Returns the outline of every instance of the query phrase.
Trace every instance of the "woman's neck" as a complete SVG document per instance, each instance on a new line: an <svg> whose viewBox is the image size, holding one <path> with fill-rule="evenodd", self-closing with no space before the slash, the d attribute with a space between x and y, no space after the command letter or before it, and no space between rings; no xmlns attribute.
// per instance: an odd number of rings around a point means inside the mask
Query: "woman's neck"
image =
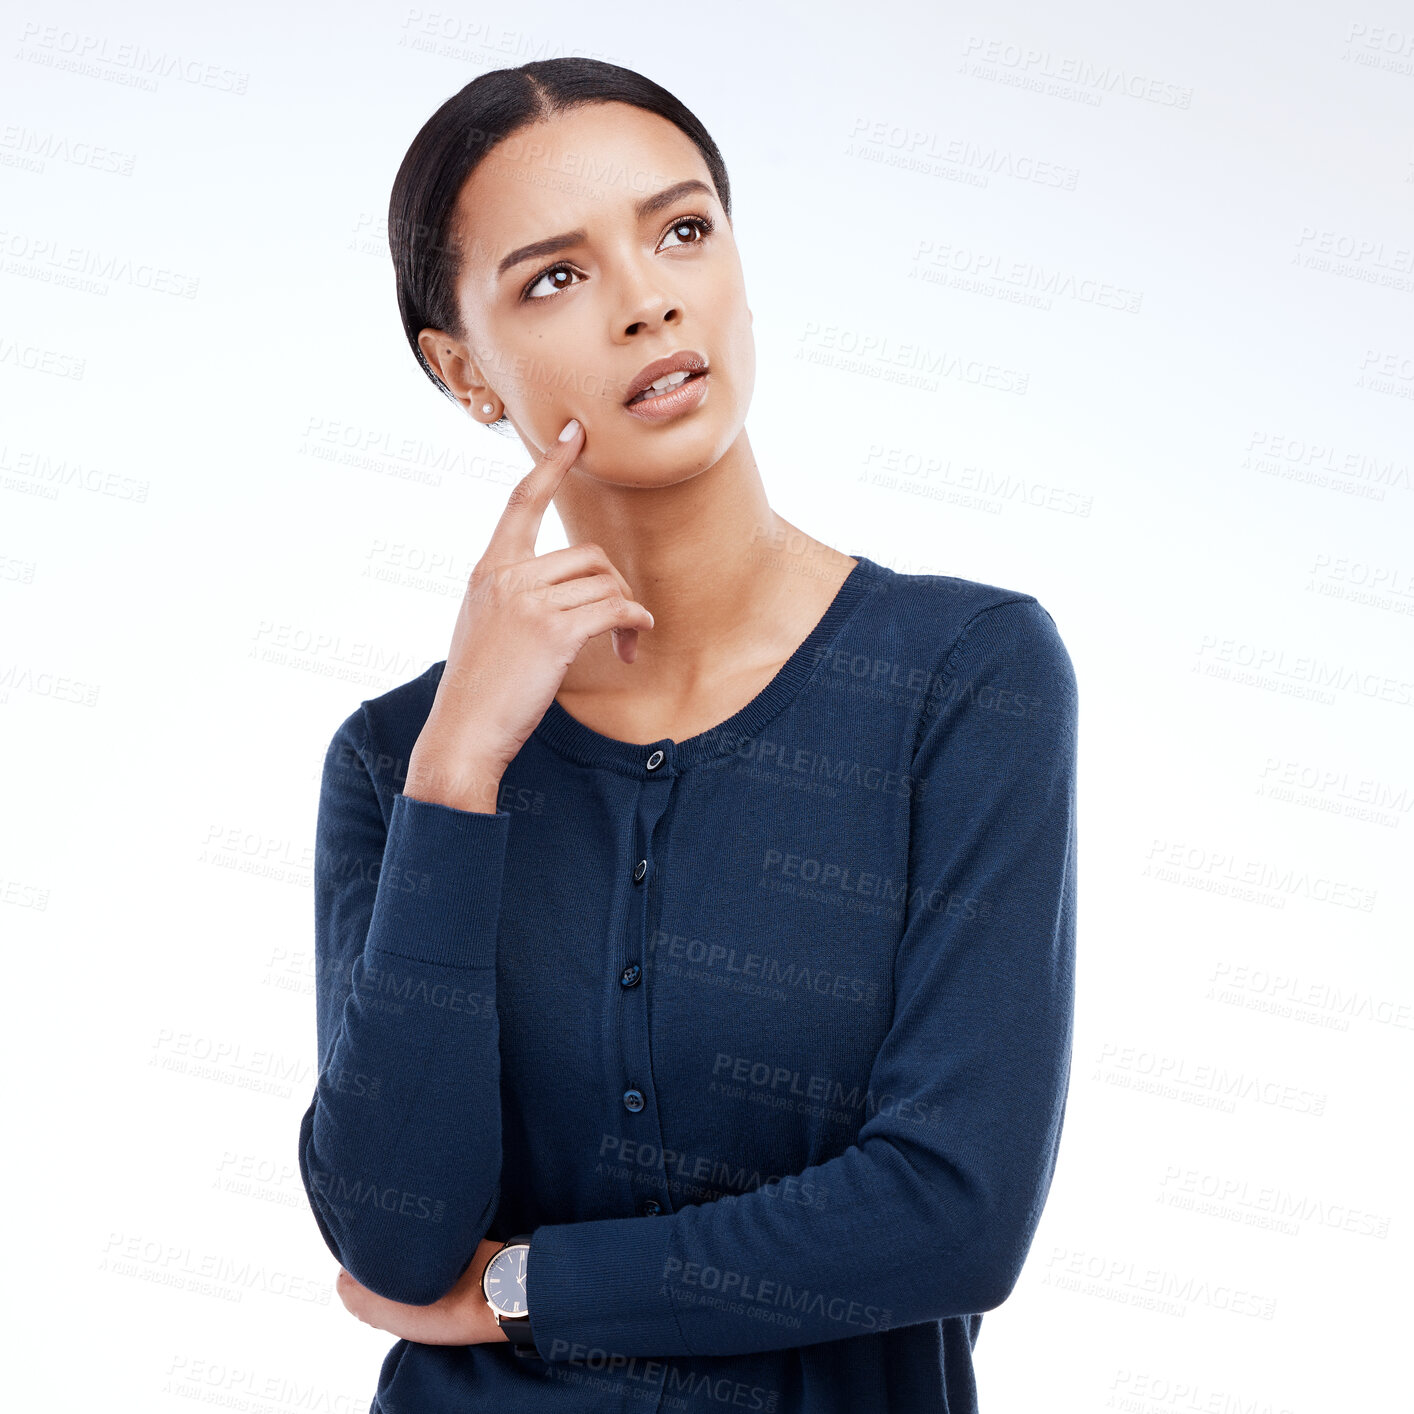
<svg viewBox="0 0 1414 1414"><path fill-rule="evenodd" d="M805 534L771 510L744 431L726 456L705 471L663 488L628 488L568 477L554 501L570 543L597 542L628 583L631 594L654 614L655 628L639 634L637 661L627 666L612 653L607 634L590 640L565 675L565 693L609 692L628 687L666 701L683 701L699 687L737 671L782 662L817 622L852 566L850 558Z"/></svg>

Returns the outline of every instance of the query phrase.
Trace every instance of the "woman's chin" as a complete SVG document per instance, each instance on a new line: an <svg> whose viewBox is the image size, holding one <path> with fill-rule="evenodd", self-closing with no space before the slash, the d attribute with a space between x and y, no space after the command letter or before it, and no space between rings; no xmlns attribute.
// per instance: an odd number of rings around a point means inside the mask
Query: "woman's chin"
<svg viewBox="0 0 1414 1414"><path fill-rule="evenodd" d="M601 430L596 441L577 459L574 470L599 484L645 489L666 487L684 482L716 465L735 440L733 436L723 437L721 428L714 423L680 427L669 434L668 429L619 428L612 437Z"/></svg>

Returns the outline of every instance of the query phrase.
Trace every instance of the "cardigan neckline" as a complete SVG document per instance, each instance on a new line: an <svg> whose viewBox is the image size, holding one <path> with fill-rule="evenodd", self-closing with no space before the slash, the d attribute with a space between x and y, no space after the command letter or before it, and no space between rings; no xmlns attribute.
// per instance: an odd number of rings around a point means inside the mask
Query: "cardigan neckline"
<svg viewBox="0 0 1414 1414"><path fill-rule="evenodd" d="M605 735L585 725L553 698L533 734L560 754L582 765L620 771L642 778L649 772L647 762L657 750L663 752L662 769L676 773L734 752L788 706L814 674L825 653L859 603L883 582L887 569L863 554L851 553L856 562L819 620L767 685L752 700L721 723L680 741L664 738L645 743L631 743Z"/></svg>

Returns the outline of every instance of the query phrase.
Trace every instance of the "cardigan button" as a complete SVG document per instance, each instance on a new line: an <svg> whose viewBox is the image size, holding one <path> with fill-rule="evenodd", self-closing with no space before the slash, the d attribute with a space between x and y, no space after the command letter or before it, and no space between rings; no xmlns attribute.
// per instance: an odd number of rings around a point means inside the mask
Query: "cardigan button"
<svg viewBox="0 0 1414 1414"><path fill-rule="evenodd" d="M641 1092L636 1089L628 1089L623 1096L623 1102L628 1110L635 1113L641 1111L644 1107L645 1101Z"/></svg>
<svg viewBox="0 0 1414 1414"><path fill-rule="evenodd" d="M619 981L624 988L630 988L639 982L642 970L640 964L632 963L625 966L622 970Z"/></svg>
<svg viewBox="0 0 1414 1414"><path fill-rule="evenodd" d="M646 859L641 859L635 867L633 874L633 879L635 883L640 883L646 874L647 870L647 863Z"/></svg>
<svg viewBox="0 0 1414 1414"><path fill-rule="evenodd" d="M652 752L646 762L646 770L651 771L656 770L662 763L664 759L664 755L663 750L659 749Z"/></svg>
<svg viewBox="0 0 1414 1414"><path fill-rule="evenodd" d="M640 1204L639 1209L640 1216L654 1216L659 1215L662 1211L661 1205L655 1200L651 1199L647 1199Z"/></svg>

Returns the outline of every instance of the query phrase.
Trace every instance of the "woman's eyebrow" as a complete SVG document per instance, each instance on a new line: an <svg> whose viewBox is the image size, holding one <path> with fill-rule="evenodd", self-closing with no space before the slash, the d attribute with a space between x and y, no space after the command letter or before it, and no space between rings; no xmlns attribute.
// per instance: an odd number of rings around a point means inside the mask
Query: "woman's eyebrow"
<svg viewBox="0 0 1414 1414"><path fill-rule="evenodd" d="M575 230L540 240L513 250L500 261L495 275L498 280L511 268L526 261L543 257L584 242L588 234L582 227ZM641 220L691 194L714 195L711 188L698 179L686 179L643 199L635 205L635 218Z"/></svg>

